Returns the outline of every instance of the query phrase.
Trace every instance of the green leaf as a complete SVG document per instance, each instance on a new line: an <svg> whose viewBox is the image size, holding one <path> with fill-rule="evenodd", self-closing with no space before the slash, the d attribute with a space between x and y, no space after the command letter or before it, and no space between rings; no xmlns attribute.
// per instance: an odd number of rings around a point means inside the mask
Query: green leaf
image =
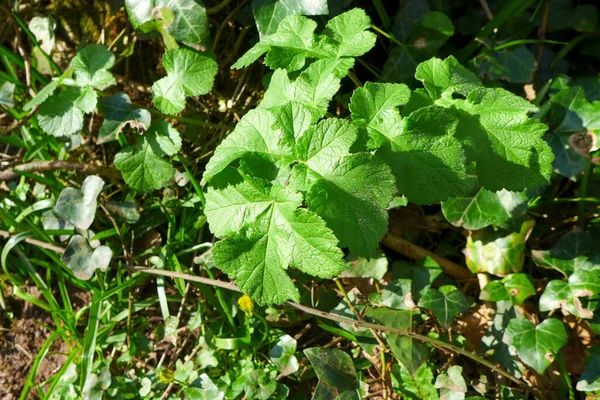
<svg viewBox="0 0 600 400"><path fill-rule="evenodd" d="M393 138L389 144L378 150L376 154L392 167L400 193L404 195L411 201L422 204L429 204L465 193L468 189L464 150L459 140L455 137L458 121L449 110L436 106L429 106L415 111L402 121L401 133Z"/></svg>
<svg viewBox="0 0 600 400"><path fill-rule="evenodd" d="M167 32L177 40L195 48L198 45L210 45L210 41L209 22L206 14L206 10L201 1L193 0L156 0L157 7L166 7L173 12L173 20L167 27Z"/></svg>
<svg viewBox="0 0 600 400"><path fill-rule="evenodd" d="M522 192L512 192L504 189L496 192L491 191L479 186L479 190L472 196L462 197L455 197L442 202L442 211L445 217L452 225L470 230L478 230L486 227L492 225L513 231L519 230L524 219L527 208L527 195ZM474 184L475 188L480 185Z"/></svg>
<svg viewBox="0 0 600 400"><path fill-rule="evenodd" d="M223 400L225 394L215 385L207 374L203 373L193 382L193 386L189 386L184 389L183 392L185 400Z"/></svg>
<svg viewBox="0 0 600 400"><path fill-rule="evenodd" d="M234 161L249 153L259 154L274 162L284 159L293 157L291 146L285 142L282 133L278 130L274 130L275 118L271 112L263 109L256 109L248 112L236 126L234 130L225 138L217 148L208 163L203 176L203 181L208 181L214 176Z"/></svg>
<svg viewBox="0 0 600 400"><path fill-rule="evenodd" d="M462 367L456 365L449 368L446 373L442 373L436 378L435 387L440 390L440 400L461 400L465 399L465 394L467 391L466 383L462 375Z"/></svg>
<svg viewBox="0 0 600 400"><path fill-rule="evenodd" d="M75 83L82 87L89 86L102 90L117 83L109 69L114 65L115 58L112 52L106 46L98 44L93 44L85 47L71 60L70 67L74 70L75 78Z"/></svg>
<svg viewBox="0 0 600 400"><path fill-rule="evenodd" d="M389 282L385 288L381 293L381 304L384 306L401 310L411 310L416 308L416 303L417 299L414 298L412 292L412 279L396 279Z"/></svg>
<svg viewBox="0 0 600 400"><path fill-rule="evenodd" d="M561 308L580 318L592 319L594 315L593 309L584 307L580 298L594 296L600 293L600 277L596 271L590 271L579 269L569 276L568 281L556 280L549 282L540 298L539 306L541 311L551 311Z"/></svg>
<svg viewBox="0 0 600 400"><path fill-rule="evenodd" d="M415 302L419 300L430 286L443 272L438 263L430 257L423 257L416 261L415 265L409 265L407 262L397 261L392 265L392 277L394 280L399 279L406 279L411 280L411 290L413 294Z"/></svg>
<svg viewBox="0 0 600 400"><path fill-rule="evenodd" d="M407 368L400 364L396 364L392 365L392 370L391 374L392 386L396 392L400 394L404 397L411 400L421 400L425 399L432 400L438 400L439 396L433 382L434 378L432 368L428 363L423 363L414 375L409 372Z"/></svg>
<svg viewBox="0 0 600 400"><path fill-rule="evenodd" d="M483 300L498 302L496 301L510 300L517 305L522 305L527 298L535 294L535 289L528 276L522 273L518 273L514 274L511 274L500 281L491 281L484 287L481 293L480 298Z"/></svg>
<svg viewBox="0 0 600 400"><path fill-rule="evenodd" d="M600 348L597 346L590 348L590 354L586 361L586 367L577 384L576 389L583 392L594 392L600 390Z"/></svg>
<svg viewBox="0 0 600 400"><path fill-rule="evenodd" d="M401 364L408 369L411 375L415 375L427 359L428 352L424 344L415 339L409 337L391 333L386 333L386 338L391 351ZM367 311L367 315L383 325L397 329L407 331L411 330L413 323L413 312L405 310L395 310L383 308L376 308Z"/></svg>
<svg viewBox="0 0 600 400"><path fill-rule="evenodd" d="M518 318L511 321L506 332L505 339L510 345L514 346L521 360L541 375L554 360L555 355L567 342L567 335L563 323L558 320L550 318L545 320L537 326L525 319Z"/></svg>
<svg viewBox="0 0 600 400"><path fill-rule="evenodd" d="M385 138L392 139L397 136L401 119L398 107L407 103L410 97L410 90L405 84L377 83L368 82L361 88L357 88L354 92L350 100L349 109L351 112L353 122L362 129L366 130L373 144L370 148L376 148L385 140L378 135L383 135Z"/></svg>
<svg viewBox="0 0 600 400"><path fill-rule="evenodd" d="M89 175L83 182L81 190L71 187L65 188L61 193L53 209L56 214L65 218L69 221L76 227L80 229L88 229L91 225L95 216L97 205L97 198L101 191L104 185L104 181L96 175Z"/></svg>
<svg viewBox="0 0 600 400"><path fill-rule="evenodd" d="M329 13L327 2L326 0L269 0L252 0L252 7L255 21L261 38L269 35L275 33L277 28L286 16L293 15L325 15Z"/></svg>
<svg viewBox="0 0 600 400"><path fill-rule="evenodd" d="M125 0L125 6L131 23L134 29L138 29L140 26L149 21L152 20L152 11L156 4L155 0L147 1L149 0Z"/></svg>
<svg viewBox="0 0 600 400"><path fill-rule="evenodd" d="M106 246L99 246L94 249L82 235L74 235L71 239L61 258L61 260L74 274L78 279L87 280L91 279L96 269L103 271L107 269L112 257L112 252L110 248Z"/></svg>
<svg viewBox="0 0 600 400"><path fill-rule="evenodd" d="M545 139L551 147L555 157L553 164L554 171L576 182L588 166L590 162L589 158L582 154L573 147L573 144L577 143L579 139L583 138L586 142L589 137L587 132L582 136L581 132L571 133L565 133L551 132L545 136Z"/></svg>
<svg viewBox="0 0 600 400"><path fill-rule="evenodd" d="M474 58L479 76L485 75L491 79L496 80L505 80L512 83L530 83L533 79L533 74L537 69L537 63L534 55L526 46L521 45L498 51L494 51L492 54L479 58Z"/></svg>
<svg viewBox="0 0 600 400"><path fill-rule="evenodd" d="M310 348L303 351L311 363L319 380L313 399L341 399L339 400L361 399L357 391L359 384L356 374L354 365L350 356L341 350L321 348Z"/></svg>
<svg viewBox="0 0 600 400"><path fill-rule="evenodd" d="M535 223L532 219L523 223L519 232L512 233L500 232L496 232L488 228L471 234L467 239L467 243L465 251L466 264L473 273L480 273L485 272L500 276L506 276L512 273L520 272L523 266L525 243Z"/></svg>
<svg viewBox="0 0 600 400"><path fill-rule="evenodd" d="M127 125L140 131L144 131L150 126L151 120L151 115L147 110L139 108L134 109L128 95L122 91L117 94L101 99L99 103L99 110L103 115L105 119L102 124L99 131L97 143L100 144L110 141L115 140L118 133L122 131Z"/></svg>
<svg viewBox="0 0 600 400"><path fill-rule="evenodd" d="M548 251L544 250L532 250L532 258L538 266L545 268L552 268L562 272L566 278L574 272L579 270L594 271L600 269L600 257L598 253L592 251L593 247L593 239L590 234L579 229L575 229L561 237L552 249Z"/></svg>
<svg viewBox="0 0 600 400"><path fill-rule="evenodd" d="M55 19L51 16L44 16L40 15L32 18L29 23L28 27L35 37L39 44L41 49L48 55L50 55L53 49L55 41L55 36L54 31L56 27L56 23Z"/></svg>
<svg viewBox="0 0 600 400"><path fill-rule="evenodd" d="M324 219L340 241L341 247L348 247L352 253L364 256L370 255L378 245L381 238L387 230L387 206L392 199L395 191L395 181L388 168L385 164L367 153L362 153L351 155L333 163L323 157L321 152L318 156L312 157L306 163L317 176L310 176L313 181L310 185L306 197L307 205ZM370 218L363 218L366 214Z"/></svg>
<svg viewBox="0 0 600 400"><path fill-rule="evenodd" d="M448 329L456 316L460 313L464 313L470 309L470 304L462 292L454 286L450 285L440 287L438 291L438 289L431 288L426 291L418 302L419 307L425 308L432 311L442 326L446 329Z"/></svg>
<svg viewBox="0 0 600 400"><path fill-rule="evenodd" d="M54 78L41 90L37 94L34 98L27 102L23 107L23 111L28 111L32 110L36 106L40 105L46 101L62 83L62 78Z"/></svg>
<svg viewBox="0 0 600 400"><path fill-rule="evenodd" d="M327 24L323 34L334 43L335 54L337 58L344 57L358 57L368 52L375 45L376 37L374 33L367 31L371 26L371 20L364 10L358 8L354 8L331 19Z"/></svg>
<svg viewBox="0 0 600 400"><path fill-rule="evenodd" d="M433 99L439 99L443 92L461 94L465 96L474 90L483 86L478 78L472 72L461 66L459 62L452 55L444 60L433 58L418 65L415 75L415 78L421 81L428 92Z"/></svg>
<svg viewBox="0 0 600 400"><path fill-rule="evenodd" d="M342 261L343 254L337 246L337 240L321 219L313 213L304 209L296 209L302 201L302 196L290 188L269 185L257 179L252 180L237 178L238 185L232 176L222 175L222 180L234 183L220 190L215 188L207 193L207 202L206 213L211 229L219 236L230 234L227 238L217 243L213 249L216 265L236 281L240 288L261 304L281 303L289 298L298 299L298 295L293 284L285 271L288 264L312 275L324 278L331 278L347 267ZM236 174L235 170L229 169L225 174Z"/></svg>
<svg viewBox="0 0 600 400"><path fill-rule="evenodd" d="M74 135L82 131L85 111L88 112L95 107L95 92L83 91L75 87L69 87L50 97L41 104L39 111L38 120L40 128L46 133L58 137L66 137Z"/></svg>
<svg viewBox="0 0 600 400"><path fill-rule="evenodd" d="M496 311L491 325L482 338L479 350L481 354L489 355L491 359L496 361L503 366L514 376L518 378L522 377L524 373L524 368L522 363L515 357L515 353L510 348L508 344L503 339L508 326L511 320L515 319L517 315L511 301L499 301L495 303Z"/></svg>
<svg viewBox="0 0 600 400"><path fill-rule="evenodd" d="M205 8L201 2L196 0L125 0L125 6L130 20L134 29L142 29L143 31L156 29L156 27L145 23L157 20L170 36L194 48L200 47L197 45L209 45L210 35L208 28L208 20ZM163 9L168 9L169 19L161 18L164 13L159 12Z"/></svg>
<svg viewBox="0 0 600 400"><path fill-rule="evenodd" d="M466 113L459 113L460 122L457 137L467 143L469 156L475 159L479 182L488 190L497 191L504 189L515 191L521 191L526 188L547 184L552 171L553 154L550 148L541 138L547 127L540 122L527 116L527 112L536 111L535 107L525 100L503 89L498 88L494 89L481 88L473 91L468 95L467 100L456 100L450 101Z"/></svg>
<svg viewBox="0 0 600 400"><path fill-rule="evenodd" d="M299 369L299 364L295 355L297 345L296 341L290 335L283 335L269 352L269 356L273 362L279 369L280 373L284 376L290 375Z"/></svg>
<svg viewBox="0 0 600 400"><path fill-rule="evenodd" d="M114 161L116 167L122 174L125 181L129 187L139 192L146 192L162 188L174 175L173 168L169 162L156 154L148 141L144 141L141 145L125 149L117 154Z"/></svg>
<svg viewBox="0 0 600 400"><path fill-rule="evenodd" d="M182 144L179 132L169 123L165 121L158 121L152 125L144 135L144 139L150 146L154 154L158 156L173 156L179 152Z"/></svg>
<svg viewBox="0 0 600 400"><path fill-rule="evenodd" d="M354 63L353 59L323 59L313 63L292 82L284 69L277 69L274 73L268 88L259 107L276 108L292 102L297 102L302 104L310 110L315 117L321 117L326 114L329 103L340 87L341 78L345 76Z"/></svg>
<svg viewBox="0 0 600 400"><path fill-rule="evenodd" d="M285 69L290 72L302 69L305 65L307 58L331 58L354 57L362 55L373 47L375 40L375 34L366 31L370 26L370 20L364 11L360 9L354 9L330 19L322 35L314 35L317 23L305 17L296 15L290 15L284 18L278 26L276 32L265 37L241 57L231 68L237 69L246 67L266 53L265 64L273 69Z"/></svg>
<svg viewBox="0 0 600 400"><path fill-rule="evenodd" d="M388 260L381 248L377 248L370 258L361 257L357 257L351 254L346 257L346 263L349 268L341 272L340 277L369 278L377 280L381 280L387 271L388 269Z"/></svg>
<svg viewBox="0 0 600 400"><path fill-rule="evenodd" d="M588 130L596 130L600 129L600 119L599 115L600 107L600 101L597 100L592 102L587 100L584 88L581 86L570 87L566 86L550 97L550 101L552 105L552 111L550 120L551 124L554 128L554 132L561 133L570 133Z"/></svg>
<svg viewBox="0 0 600 400"><path fill-rule="evenodd" d="M152 87L153 100L158 109L164 113L169 114L174 114L182 111L185 107L185 95L194 96L199 96L208 93L212 88L214 80L218 67L217 63L211 55L206 55L190 49L184 48L179 48L170 50L163 55L163 65L167 73L167 76L155 82Z"/></svg>

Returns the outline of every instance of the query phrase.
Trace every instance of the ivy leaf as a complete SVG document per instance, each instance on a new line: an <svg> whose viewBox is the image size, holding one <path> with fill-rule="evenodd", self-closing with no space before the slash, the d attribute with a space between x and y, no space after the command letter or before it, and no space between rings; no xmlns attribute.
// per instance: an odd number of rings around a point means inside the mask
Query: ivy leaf
<svg viewBox="0 0 600 400"><path fill-rule="evenodd" d="M541 311L552 311L556 309L561 308L578 317L589 319L594 318L593 309L585 308L582 303L581 298L594 296L600 293L600 277L596 271L588 271L580 269L571 274L568 281L558 280L554 280L548 283L540 299L539 307Z"/></svg>
<svg viewBox="0 0 600 400"><path fill-rule="evenodd" d="M190 49L184 48L178 48L170 50L163 55L163 65L167 73L167 76L155 82L152 87L153 101L159 110L167 114L174 114L182 111L185 107L185 95L194 96L199 96L208 93L212 88L215 76L217 72L218 66L212 55L206 55Z"/></svg>
<svg viewBox="0 0 600 400"><path fill-rule="evenodd" d="M440 287L438 291L438 289L431 288L426 291L418 302L419 307L425 308L431 310L435 315L442 326L446 329L448 329L456 316L460 313L464 313L470 309L470 305L463 293L454 286L450 285Z"/></svg>
<svg viewBox="0 0 600 400"><path fill-rule="evenodd" d="M118 153L115 157L114 163L118 170L122 172L123 178L129 187L139 192L146 192L162 188L174 175L173 168L170 163L154 153L149 141L145 141L140 145L128 148Z"/></svg>
<svg viewBox="0 0 600 400"><path fill-rule="evenodd" d="M306 209L297 209L303 197L291 189L276 185L271 186L255 177L252 182L244 179L240 183L226 186L224 190L212 190L207 193L207 203L206 214L211 228L220 234L236 232L216 244L213 249L216 265L234 279L240 288L261 304L281 303L291 298L298 299L297 291L284 269L290 265L312 275L327 278L333 277L346 267L342 260L343 254L337 246L337 239L318 216ZM221 202L222 198L231 198L230 202L223 207ZM223 176L224 181L236 182L232 178ZM254 204L245 204L249 200L254 200ZM240 197L246 201L237 202ZM233 169L225 172L236 173Z"/></svg>
<svg viewBox="0 0 600 400"><path fill-rule="evenodd" d="M75 87L69 87L53 95L43 102L39 110L38 120L40 128L46 133L58 137L68 137L79 133L83 127L84 114L91 111L95 106L95 92L82 90Z"/></svg>
<svg viewBox="0 0 600 400"><path fill-rule="evenodd" d="M512 351L507 343L505 343L504 336L510 321L517 317L515 309L510 301L499 301L495 303L496 311L491 325L486 332L482 339L479 350L482 354L486 354L503 366L514 376L518 378L522 377L524 373L524 366L515 356L514 350Z"/></svg>
<svg viewBox="0 0 600 400"><path fill-rule="evenodd" d="M519 230L524 219L527 208L527 195L522 192L512 192L504 189L496 192L490 191L480 186L474 195L465 197L455 197L442 202L442 211L445 217L452 225L470 230L478 230L486 227L492 225L513 231ZM474 184L475 188L480 185Z"/></svg>
<svg viewBox="0 0 600 400"><path fill-rule="evenodd" d="M356 374L354 365L350 356L342 350L321 348L310 348L303 351L311 363L319 380L313 398L317 399L338 399L357 400L361 398L358 392L359 383Z"/></svg>
<svg viewBox="0 0 600 400"><path fill-rule="evenodd" d="M412 338L387 332L386 338L392 352L401 364L408 369L411 375L416 374L420 367L426 362L428 353L424 344ZM367 315L383 325L397 329L407 331L412 328L413 312L405 310L394 310L386 308L376 308L367 311Z"/></svg>
<svg viewBox="0 0 600 400"><path fill-rule="evenodd" d="M593 239L590 234L579 229L574 229L560 238L551 250L532 250L532 257L537 265L544 268L552 268L563 273L566 278L574 272L580 270L592 271L600 269L600 257L596 252L592 252L593 244Z"/></svg>
<svg viewBox="0 0 600 400"><path fill-rule="evenodd" d="M126 124L141 131L145 130L150 126L151 120L151 115L147 110L139 108L135 110L132 106L129 96L125 92L120 92L112 96L102 99L99 103L99 111L104 115L105 119L99 130L97 143L100 144L117 139L116 135L123 130Z"/></svg>
<svg viewBox="0 0 600 400"><path fill-rule="evenodd" d="M600 348L597 346L590 348L590 354L586 361L586 367L577 384L576 389L583 392L594 392L600 390Z"/></svg>
<svg viewBox="0 0 600 400"><path fill-rule="evenodd" d="M519 232L510 233L500 232L496 232L490 229L478 231L469 235L465 251L466 264L473 273L480 273L485 272L500 276L506 276L512 273L520 272L523 266L525 243L535 223L532 219L523 223Z"/></svg>
<svg viewBox="0 0 600 400"><path fill-rule="evenodd" d="M426 290L430 288L432 284L443 272L438 263L430 257L423 257L416 261L414 265L399 261L394 262L392 269L392 277L394 280L399 279L406 279L411 280L412 291L415 301L417 301L422 297Z"/></svg>
<svg viewBox="0 0 600 400"><path fill-rule="evenodd" d="M80 229L88 229L91 225L95 216L97 205L97 198L101 191L104 185L104 181L96 175L89 175L83 182L81 190L71 187L65 188L61 193L54 207L54 212L70 221L75 226Z"/></svg>
<svg viewBox="0 0 600 400"><path fill-rule="evenodd" d="M551 147L555 157L553 165L554 171L576 182L588 166L591 160L574 149L572 145L572 141L582 137L580 132L572 133L565 133L551 132L544 138ZM589 138L587 132L584 137Z"/></svg>
<svg viewBox="0 0 600 400"><path fill-rule="evenodd" d="M389 282L385 288L381 293L381 305L394 309L405 310L411 310L416 308L415 298L413 297L412 290L412 280L408 279L396 279Z"/></svg>
<svg viewBox="0 0 600 400"><path fill-rule="evenodd" d="M407 103L410 97L410 90L405 84L377 83L368 82L361 88L357 88L354 92L350 100L349 109L352 115L352 121L358 126L365 129L373 142L371 149L377 148L385 140L378 137L382 134L385 138L392 139L398 135L401 118L398 107Z"/></svg>
<svg viewBox="0 0 600 400"><path fill-rule="evenodd" d="M522 273L518 273L509 275L500 281L490 281L483 289L480 296L482 300L492 301L496 302L506 300L512 300L513 303L517 305L522 305L527 298L535 294L535 289L528 276Z"/></svg>
<svg viewBox="0 0 600 400"><path fill-rule="evenodd" d="M571 133L586 130L596 130L600 129L600 117L598 117L600 109L600 102L598 100L591 102L586 99L585 91L582 86L575 86L571 87L567 86L559 90L557 93L550 96L550 101L552 105L551 123L554 128L554 132L563 133Z"/></svg>
<svg viewBox="0 0 600 400"><path fill-rule="evenodd" d="M516 318L511 321L507 329L504 340L510 345L514 346L521 360L541 375L554 360L556 354L567 342L567 335L563 323L556 319L550 318L545 320L537 326L525 319L521 318Z"/></svg>
<svg viewBox="0 0 600 400"><path fill-rule="evenodd" d="M202 373L192 384L194 386L189 386L184 389L183 392L186 400L224 400L225 393L218 388L212 381L206 373Z"/></svg>
<svg viewBox="0 0 600 400"><path fill-rule="evenodd" d="M293 15L325 15L329 13L328 8L327 1L321 0L253 0L252 7L255 21L261 38L269 35L275 33L278 26L286 16Z"/></svg>
<svg viewBox="0 0 600 400"><path fill-rule="evenodd" d="M533 79L533 73L537 68L537 63L534 55L525 45L521 45L512 48L496 51L489 55L481 58L474 58L479 76L486 75L491 79L498 80L505 80L512 83L530 83Z"/></svg>
<svg viewBox="0 0 600 400"><path fill-rule="evenodd" d="M130 20L134 29L149 30L155 29L155 27L143 24L154 21L156 10L167 8L171 17L166 27L166 32L178 40L194 48L198 47L198 45L208 45L210 37L208 26L208 20L205 8L200 1L194 0L125 0L125 6Z"/></svg>
<svg viewBox="0 0 600 400"><path fill-rule="evenodd" d="M157 7L166 7L173 12L173 20L166 29L168 33L177 40L195 48L198 45L210 45L210 33L208 28L209 24L205 8L201 2L196 0L157 0Z"/></svg>
<svg viewBox="0 0 600 400"><path fill-rule="evenodd" d="M102 90L117 83L109 69L114 65L115 58L114 55L106 46L98 44L93 44L85 47L80 51L77 54L70 63L70 67L74 69L75 79L75 83L82 87L89 86Z"/></svg>
<svg viewBox="0 0 600 400"><path fill-rule="evenodd" d="M103 271L107 269L112 257L112 250L106 246L100 246L94 249L90 245L86 239L80 235L74 235L71 239L61 258L61 260L74 274L78 279L87 280L91 279L96 269Z"/></svg>
<svg viewBox="0 0 600 400"><path fill-rule="evenodd" d="M465 393L467 393L467 388L466 383L462 375L462 367L456 365L449 368L446 373L442 373L436 378L435 387L440 390L440 400L461 400L465 399Z"/></svg>
<svg viewBox="0 0 600 400"><path fill-rule="evenodd" d="M299 369L299 364L295 355L297 343L290 335L283 335L278 341L274 347L270 350L269 355L274 364L276 365L283 376L289 375L295 372Z"/></svg>

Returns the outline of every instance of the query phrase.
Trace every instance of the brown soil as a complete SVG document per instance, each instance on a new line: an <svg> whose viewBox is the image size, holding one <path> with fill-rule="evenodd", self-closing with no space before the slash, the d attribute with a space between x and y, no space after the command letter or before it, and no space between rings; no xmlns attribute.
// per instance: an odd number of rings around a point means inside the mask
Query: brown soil
<svg viewBox="0 0 600 400"><path fill-rule="evenodd" d="M10 314L0 310L0 399L7 400L17 399L20 395L35 358L44 342L51 333L43 325L53 326L53 322L49 314L43 310L28 303L12 298L6 298L7 304L7 311L12 314L12 318L8 318ZM66 344L61 340L57 340L52 346L39 367L35 383L40 383L54 374L63 364L66 357L63 353L67 350ZM37 297L39 293L36 288L24 288L31 294ZM37 398L36 390L32 390L28 398Z"/></svg>

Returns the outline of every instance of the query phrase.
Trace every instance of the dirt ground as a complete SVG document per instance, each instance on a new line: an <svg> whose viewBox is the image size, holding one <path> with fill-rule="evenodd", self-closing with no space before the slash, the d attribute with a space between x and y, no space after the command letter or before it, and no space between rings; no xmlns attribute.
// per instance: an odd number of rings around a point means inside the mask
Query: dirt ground
<svg viewBox="0 0 600 400"><path fill-rule="evenodd" d="M19 398L28 375L34 363L34 359L50 333L44 325L53 326L53 321L48 313L28 303L6 296L8 313L12 313L12 319L7 312L0 310L0 400L11 400ZM63 353L67 350L67 346L62 340L58 340L52 346L40 366L35 382L40 383L54 374L63 364L66 357ZM39 295L34 288L24 288L31 294L35 296ZM31 392L31 398L37 398L35 390Z"/></svg>

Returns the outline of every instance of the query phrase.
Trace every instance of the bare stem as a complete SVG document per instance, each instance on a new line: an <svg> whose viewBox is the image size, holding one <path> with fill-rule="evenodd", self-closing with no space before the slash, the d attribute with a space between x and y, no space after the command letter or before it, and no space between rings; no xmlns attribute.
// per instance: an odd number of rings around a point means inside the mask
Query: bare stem
<svg viewBox="0 0 600 400"><path fill-rule="evenodd" d="M475 276L467 269L451 261L432 252L407 241L397 236L387 233L382 240L383 245L395 251L412 259L417 259L428 256L430 257L438 263L445 273L457 280L470 280Z"/></svg>
<svg viewBox="0 0 600 400"><path fill-rule="evenodd" d="M0 171L0 181L9 181L18 179L22 176L16 171L29 172L46 172L63 169L85 174L94 174L106 177L114 181L122 181L121 175L116 169L112 168L89 164L84 164L73 161L35 161L30 163L18 165L13 168L4 171Z"/></svg>
<svg viewBox="0 0 600 400"><path fill-rule="evenodd" d="M368 322L355 320L309 307L293 302L286 302L285 305L311 315L330 320L343 323L356 328L364 328L406 336L432 345L438 348L450 351L464 356L486 367L510 380L528 391L533 389L524 382L510 374L504 368L489 361L465 349L460 348L445 342L412 332L391 327ZM239 292L241 290L232 282L227 282L200 277L177 272L127 265L122 266L128 270L188 280ZM541 392L536 394L541 397Z"/></svg>

